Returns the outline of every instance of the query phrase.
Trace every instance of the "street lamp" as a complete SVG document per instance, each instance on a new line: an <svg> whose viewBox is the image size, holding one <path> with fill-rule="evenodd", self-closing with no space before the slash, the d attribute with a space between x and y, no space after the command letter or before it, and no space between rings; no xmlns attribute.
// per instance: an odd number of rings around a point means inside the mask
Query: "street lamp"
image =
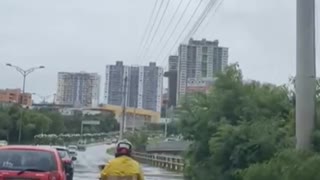
<svg viewBox="0 0 320 180"><path fill-rule="evenodd" d="M44 66L39 66L30 68L25 70L19 67L20 66L13 65L9 63L7 63L6 66L11 67L18 71L23 77L23 85L22 94L23 96L25 92L25 87L26 77L33 72L38 69L42 69L46 67ZM21 123L19 125L19 132L18 141L20 144L21 140L21 135L23 119L23 112L22 110L21 119ZM22 106L22 96L20 98L20 103Z"/></svg>
<svg viewBox="0 0 320 180"><path fill-rule="evenodd" d="M25 91L25 85L26 77L31 73L38 69L42 69L46 67L44 66L39 66L30 68L25 70L21 68L18 66L13 65L9 63L6 64L6 65L15 69L23 76L23 87L22 92L24 95Z"/></svg>

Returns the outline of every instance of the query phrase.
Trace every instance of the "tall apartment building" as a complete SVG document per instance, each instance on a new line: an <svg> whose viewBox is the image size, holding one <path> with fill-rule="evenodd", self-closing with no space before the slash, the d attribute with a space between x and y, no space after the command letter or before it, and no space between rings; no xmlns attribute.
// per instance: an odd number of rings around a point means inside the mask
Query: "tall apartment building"
<svg viewBox="0 0 320 180"><path fill-rule="evenodd" d="M154 111L160 112L161 108L162 83L163 77L163 69L156 66L156 63L150 63L149 66L124 66L122 61L117 61L115 65L107 65L106 68L105 97L104 95L105 104L117 105L119 106L123 104L124 82L125 77L127 77L126 101L126 105L130 107L134 107L146 109Z"/></svg>
<svg viewBox="0 0 320 180"><path fill-rule="evenodd" d="M176 106L177 88L177 73L178 63L179 57L177 56L169 56L169 63L168 61L169 66L168 71L164 73L164 76L168 78L168 107L174 106L174 107Z"/></svg>
<svg viewBox="0 0 320 180"><path fill-rule="evenodd" d="M96 73L90 73L82 72L76 73L62 72L58 72L58 86L56 96L56 103L66 105L72 105L76 107L94 107L98 106L99 102L100 90L100 76Z"/></svg>
<svg viewBox="0 0 320 180"><path fill-rule="evenodd" d="M125 69L127 69L123 64L123 62L117 60L116 65L108 65L106 66L105 83L105 90L104 94L105 104L107 104L118 105L118 106L122 105L122 101L124 84L124 77Z"/></svg>
<svg viewBox="0 0 320 180"><path fill-rule="evenodd" d="M223 71L227 65L228 61L228 48L219 46L219 40L212 41L208 41L205 39L200 40L196 40L190 39L188 44L181 44L179 48L179 52L178 71L177 80L178 84L177 91L177 101L188 92L201 91L207 91L210 85L213 81L214 76L219 72Z"/></svg>

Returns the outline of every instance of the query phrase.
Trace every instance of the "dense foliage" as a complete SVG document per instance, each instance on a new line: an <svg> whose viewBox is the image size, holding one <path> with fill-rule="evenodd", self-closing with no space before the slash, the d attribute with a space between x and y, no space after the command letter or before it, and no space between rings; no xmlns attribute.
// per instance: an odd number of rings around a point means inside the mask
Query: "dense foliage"
<svg viewBox="0 0 320 180"><path fill-rule="evenodd" d="M125 133L124 137L129 141L132 143L134 150L139 151L144 151L146 145L148 141L148 133L144 131L138 131L140 132L135 132L133 133L129 132Z"/></svg>
<svg viewBox="0 0 320 180"><path fill-rule="evenodd" d="M164 133L165 129L165 124L155 123L146 123L145 126L145 130L157 132ZM168 123L167 124L167 134L168 136L173 135L178 135L179 131L178 133L178 123L176 121L172 121Z"/></svg>
<svg viewBox="0 0 320 180"><path fill-rule="evenodd" d="M105 133L119 129L119 126L116 120L112 114L84 115L80 113L70 116L64 116L57 112L42 110L32 110L20 108L19 106L13 105L15 106L3 107L0 108L0 139L9 141L11 143L17 143L18 141L19 127L22 122L22 143L29 143L33 141L35 135L40 134L66 134L64 133L73 134L80 133L81 125L81 120L96 120L100 121L100 125L96 126L84 126L83 133Z"/></svg>
<svg viewBox="0 0 320 180"><path fill-rule="evenodd" d="M199 93L185 98L181 104L179 115L179 121L180 131L183 135L185 139L193 141L193 142L186 155L186 162L185 175L186 179L195 180L207 179L208 180L236 180L277 179L281 180L292 179L314 179L318 172L312 169L317 162L319 164L320 156L316 153L295 152L294 147L294 93L289 86L278 86L270 84L263 84L256 81L244 81L240 70L238 64L233 64L226 68L224 72L218 75L216 80L209 94L205 94ZM320 150L320 131L316 130L314 134L314 140L315 150ZM299 171L294 168L300 168ZM304 158L305 162L301 163Z"/></svg>

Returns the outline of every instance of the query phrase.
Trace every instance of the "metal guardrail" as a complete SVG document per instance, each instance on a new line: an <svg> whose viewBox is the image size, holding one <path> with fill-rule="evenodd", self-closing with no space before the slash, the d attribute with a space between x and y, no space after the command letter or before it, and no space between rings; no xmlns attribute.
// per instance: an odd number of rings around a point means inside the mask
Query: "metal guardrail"
<svg viewBox="0 0 320 180"><path fill-rule="evenodd" d="M172 171L182 172L184 168L184 161L182 157L181 156L177 156L160 154L152 154L136 152L133 152L133 157L140 162L152 165L158 167L166 169Z"/></svg>
<svg viewBox="0 0 320 180"><path fill-rule="evenodd" d="M149 152L173 152L171 151L178 152L182 152L187 150L191 144L191 142L187 141L169 141L167 142L161 142L153 144L150 144L146 146L146 151Z"/></svg>

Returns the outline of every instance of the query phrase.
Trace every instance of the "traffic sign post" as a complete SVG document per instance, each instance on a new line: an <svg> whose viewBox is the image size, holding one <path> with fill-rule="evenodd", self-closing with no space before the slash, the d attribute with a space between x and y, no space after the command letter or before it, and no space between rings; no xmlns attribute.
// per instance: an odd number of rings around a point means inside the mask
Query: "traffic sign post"
<svg viewBox="0 0 320 180"><path fill-rule="evenodd" d="M81 123L81 133L80 131L81 135L81 140L82 138L83 130L83 126L86 125L100 125L100 121L94 120L83 120Z"/></svg>

